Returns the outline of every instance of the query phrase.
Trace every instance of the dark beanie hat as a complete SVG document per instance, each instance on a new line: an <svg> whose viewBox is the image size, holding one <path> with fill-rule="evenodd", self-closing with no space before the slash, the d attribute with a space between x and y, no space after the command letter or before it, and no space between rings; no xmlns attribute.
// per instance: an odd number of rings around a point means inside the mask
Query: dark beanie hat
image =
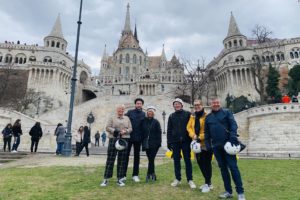
<svg viewBox="0 0 300 200"><path fill-rule="evenodd" d="M143 104L144 104L144 100L141 98L136 98L134 101L135 105L137 101L141 101L142 103Z"/></svg>

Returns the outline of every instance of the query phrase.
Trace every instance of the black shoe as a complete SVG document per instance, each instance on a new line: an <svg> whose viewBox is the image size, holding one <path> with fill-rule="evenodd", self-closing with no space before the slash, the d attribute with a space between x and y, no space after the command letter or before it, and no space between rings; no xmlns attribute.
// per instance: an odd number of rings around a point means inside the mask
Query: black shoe
<svg viewBox="0 0 300 200"><path fill-rule="evenodd" d="M150 175L151 174L147 174L146 178L146 182L149 182L151 180Z"/></svg>
<svg viewBox="0 0 300 200"><path fill-rule="evenodd" d="M152 181L156 181L157 179L156 174L152 174L151 177Z"/></svg>

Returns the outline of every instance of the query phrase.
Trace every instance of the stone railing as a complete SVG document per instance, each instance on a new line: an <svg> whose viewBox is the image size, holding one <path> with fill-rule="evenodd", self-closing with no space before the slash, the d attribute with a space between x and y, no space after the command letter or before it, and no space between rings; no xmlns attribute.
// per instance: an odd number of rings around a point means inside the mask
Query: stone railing
<svg viewBox="0 0 300 200"><path fill-rule="evenodd" d="M262 115L285 113L290 112L294 113L296 112L300 112L300 104L298 103L291 103L287 104L270 104L256 107L248 109L246 112L248 112L248 118L254 117Z"/></svg>

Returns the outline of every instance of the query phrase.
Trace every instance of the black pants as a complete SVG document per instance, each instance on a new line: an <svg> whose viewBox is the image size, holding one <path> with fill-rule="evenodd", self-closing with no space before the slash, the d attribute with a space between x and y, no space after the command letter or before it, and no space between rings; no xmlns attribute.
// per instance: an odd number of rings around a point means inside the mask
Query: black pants
<svg viewBox="0 0 300 200"><path fill-rule="evenodd" d="M186 173L187 181L193 180L192 171L192 166L190 156L191 149L190 148L190 142L188 141L182 141L184 142L180 142L172 143L173 153L174 166L175 176L177 180L181 181L181 162L180 164L181 156L181 151L182 151L185 164L185 169Z"/></svg>
<svg viewBox="0 0 300 200"><path fill-rule="evenodd" d="M212 169L212 164L211 164L213 152L211 151L202 150L200 153L196 154L196 156L197 162L200 168L202 174L205 180L205 184L211 185Z"/></svg>
<svg viewBox="0 0 300 200"><path fill-rule="evenodd" d="M6 144L8 146L8 150L10 153L11 149L11 138L13 137L9 137L7 138L3 138L4 144L3 149L5 153L6 149Z"/></svg>
<svg viewBox="0 0 300 200"><path fill-rule="evenodd" d="M126 177L127 171L129 161L130 151L131 153L131 148L133 145L134 153L134 160L133 171L132 176L138 176L139 174L139 170L140 156L141 142L135 142L129 141L128 144L127 155L126 160L125 175Z"/></svg>
<svg viewBox="0 0 300 200"><path fill-rule="evenodd" d="M40 138L31 138L31 152L33 152L33 148L35 147L34 152L36 152L38 147L39 139Z"/></svg>
<svg viewBox="0 0 300 200"><path fill-rule="evenodd" d="M107 152L107 157L104 175L104 178L107 179L111 178L113 176L113 172L114 164L117 154L118 154L117 163L117 178L120 179L124 177L125 175L125 167L126 162L127 150L118 151L115 147L116 138L110 138Z"/></svg>
<svg viewBox="0 0 300 200"><path fill-rule="evenodd" d="M157 154L159 147L155 148L150 148L146 150L146 154L148 159L148 168L147 175L155 174L155 158Z"/></svg>
<svg viewBox="0 0 300 200"><path fill-rule="evenodd" d="M82 143L78 152L78 156L80 154L83 149L84 147L86 151L86 155L89 156L89 154L88 143Z"/></svg>
<svg viewBox="0 0 300 200"><path fill-rule="evenodd" d="M79 155L82 143L83 142L76 142L76 155L78 156Z"/></svg>
<svg viewBox="0 0 300 200"><path fill-rule="evenodd" d="M96 138L95 141L95 146L99 146L99 138Z"/></svg>

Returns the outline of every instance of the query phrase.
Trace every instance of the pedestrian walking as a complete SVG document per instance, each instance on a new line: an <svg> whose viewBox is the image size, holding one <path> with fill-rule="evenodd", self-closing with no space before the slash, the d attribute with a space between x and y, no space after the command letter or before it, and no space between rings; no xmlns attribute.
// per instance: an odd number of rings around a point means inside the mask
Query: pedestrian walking
<svg viewBox="0 0 300 200"><path fill-rule="evenodd" d="M9 153L11 150L11 141L13 133L12 128L12 124L10 123L8 123L2 131L3 141L4 145L3 146L3 150L5 153L6 149L6 145L8 148Z"/></svg>
<svg viewBox="0 0 300 200"><path fill-rule="evenodd" d="M38 148L39 141L43 135L43 132L41 127L40 122L36 122L34 126L30 129L29 134L31 137L31 152L33 152L33 148L34 148L34 152L37 152L37 148Z"/></svg>
<svg viewBox="0 0 300 200"><path fill-rule="evenodd" d="M13 153L17 153L18 152L18 148L21 141L21 135L23 134L21 126L21 120L19 119L17 119L13 125L12 129L13 133L14 140L12 150L11 152Z"/></svg>

